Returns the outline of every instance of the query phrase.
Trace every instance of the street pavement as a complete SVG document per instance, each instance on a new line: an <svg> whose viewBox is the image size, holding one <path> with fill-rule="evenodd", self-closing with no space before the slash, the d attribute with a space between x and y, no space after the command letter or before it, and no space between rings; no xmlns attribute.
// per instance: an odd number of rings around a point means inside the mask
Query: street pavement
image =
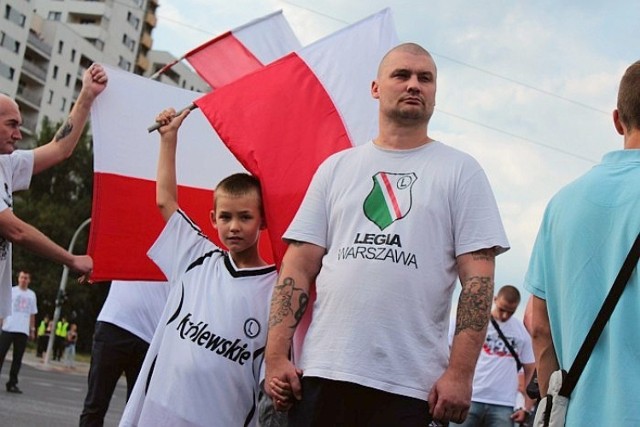
<svg viewBox="0 0 640 427"><path fill-rule="evenodd" d="M8 378L8 374L11 362L11 349L4 362L0 382L0 426L23 427L41 426L46 427L62 427L77 426L87 388L87 376L89 368L89 364L85 362L76 362L74 369L65 367L63 363L56 361L50 361L46 367L41 359L36 357L32 351L27 351L23 359L23 363L19 376L19 387L24 394L7 393L3 387ZM124 409L126 397L126 381L121 377L114 393L105 421L104 426L109 427L117 426Z"/></svg>

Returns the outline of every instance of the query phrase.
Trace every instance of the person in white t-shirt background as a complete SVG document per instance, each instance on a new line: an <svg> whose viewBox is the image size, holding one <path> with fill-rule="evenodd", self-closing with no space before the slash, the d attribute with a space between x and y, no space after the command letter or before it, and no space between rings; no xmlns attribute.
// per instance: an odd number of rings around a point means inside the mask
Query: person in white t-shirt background
<svg viewBox="0 0 640 427"><path fill-rule="evenodd" d="M510 285L502 286L494 298L493 308L491 312L492 320L488 326L486 337L476 366L473 383L472 402L467 419L461 424L451 424L467 427L513 427L515 423L523 423L528 415L526 410L515 406L520 393L524 393L524 389L520 390L519 372L524 370L524 384L528 384L535 369L535 363L531 338L522 321L513 316L521 300L520 294L517 288ZM496 328L496 324L517 356L521 367ZM452 333L450 328L450 341L452 338Z"/></svg>
<svg viewBox="0 0 640 427"><path fill-rule="evenodd" d="M2 332L0 335L0 373L7 353L11 345L13 345L13 358L10 370L9 380L6 384L6 388L7 392L22 394L22 390L17 386L18 382L18 376L21 366L24 353L28 339L35 340L36 335L35 324L35 314L37 314L37 300L35 292L28 287L31 281L31 276L29 272L21 270L18 275L18 285L11 288L12 314L2 320Z"/></svg>

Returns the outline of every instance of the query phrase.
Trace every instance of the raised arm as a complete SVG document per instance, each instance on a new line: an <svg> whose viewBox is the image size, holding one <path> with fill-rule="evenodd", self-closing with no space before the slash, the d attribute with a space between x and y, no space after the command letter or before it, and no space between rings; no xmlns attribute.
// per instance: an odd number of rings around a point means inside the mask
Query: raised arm
<svg viewBox="0 0 640 427"><path fill-rule="evenodd" d="M269 328L265 358L266 365L265 384L265 390L273 398L277 409L281 410L286 409L290 406L282 402L281 390L274 389L271 379L275 378L287 384L297 400L301 399L301 388L299 377L300 373L289 359L289 354L294 333L307 308L309 300L309 290L320 269L325 249L319 246L308 243L293 241L289 245L283 259L279 277L273 292L269 318Z"/></svg>
<svg viewBox="0 0 640 427"><path fill-rule="evenodd" d="M177 134L180 127L185 117L189 114L190 110L186 110L177 116L174 109L170 108L164 110L156 117L156 121L162 125L158 130L161 136L159 156L158 161L156 185L156 203L165 221L167 221L178 208L177 193L176 162Z"/></svg>
<svg viewBox="0 0 640 427"><path fill-rule="evenodd" d="M11 242L43 257L67 266L72 270L84 274L89 273L93 267L93 261L88 255L74 255L55 243L36 228L29 224L21 220L9 209L5 209L0 214L0 236Z"/></svg>
<svg viewBox="0 0 640 427"><path fill-rule="evenodd" d="M533 346L537 367L537 372L540 395L546 396L550 377L552 372L560 368L559 366L552 338L547 309L546 301L533 295L532 310L532 336Z"/></svg>
<svg viewBox="0 0 640 427"><path fill-rule="evenodd" d="M103 68L99 65L94 63L83 73L82 87L81 91L68 117L62 126L55 135L52 141L44 145L34 149L34 168L33 173L37 174L57 164L70 157L78 142L90 113L91 106L96 97L103 91L107 84L107 75Z"/></svg>
<svg viewBox="0 0 640 427"><path fill-rule="evenodd" d="M459 423L466 418L470 405L473 379L475 368L481 347L485 339L487 326L489 319L493 294L494 283L495 253L494 249L485 249L457 256L458 271L462 289L459 299L457 311L455 332L451 347L449 366L435 384L429 395L429 405L432 416L436 419L445 422L451 421Z"/></svg>

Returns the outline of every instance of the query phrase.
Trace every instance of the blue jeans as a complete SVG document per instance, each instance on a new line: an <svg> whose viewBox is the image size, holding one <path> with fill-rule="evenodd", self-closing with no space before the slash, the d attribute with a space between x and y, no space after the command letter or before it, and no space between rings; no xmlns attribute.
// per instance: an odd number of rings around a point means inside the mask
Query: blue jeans
<svg viewBox="0 0 640 427"><path fill-rule="evenodd" d="M459 425L465 427L514 427L514 423L510 418L514 411L513 406L506 406L475 402L472 401L470 410L466 419L462 424L457 424L451 423L451 425Z"/></svg>

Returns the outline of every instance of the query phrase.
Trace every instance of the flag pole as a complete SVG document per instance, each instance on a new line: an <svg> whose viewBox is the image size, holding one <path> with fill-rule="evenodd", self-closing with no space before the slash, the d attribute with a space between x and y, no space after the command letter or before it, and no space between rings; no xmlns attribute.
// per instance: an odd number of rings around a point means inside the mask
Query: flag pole
<svg viewBox="0 0 640 427"><path fill-rule="evenodd" d="M177 116L188 110L191 111L197 108L198 108L194 103L190 104L186 107L176 113ZM158 129L163 125L157 122L147 128L149 134L150 133Z"/></svg>
<svg viewBox="0 0 640 427"><path fill-rule="evenodd" d="M171 62L166 64L161 68L149 77L149 79L154 80L156 80L169 69L186 58L186 56L182 56L182 57Z"/></svg>

